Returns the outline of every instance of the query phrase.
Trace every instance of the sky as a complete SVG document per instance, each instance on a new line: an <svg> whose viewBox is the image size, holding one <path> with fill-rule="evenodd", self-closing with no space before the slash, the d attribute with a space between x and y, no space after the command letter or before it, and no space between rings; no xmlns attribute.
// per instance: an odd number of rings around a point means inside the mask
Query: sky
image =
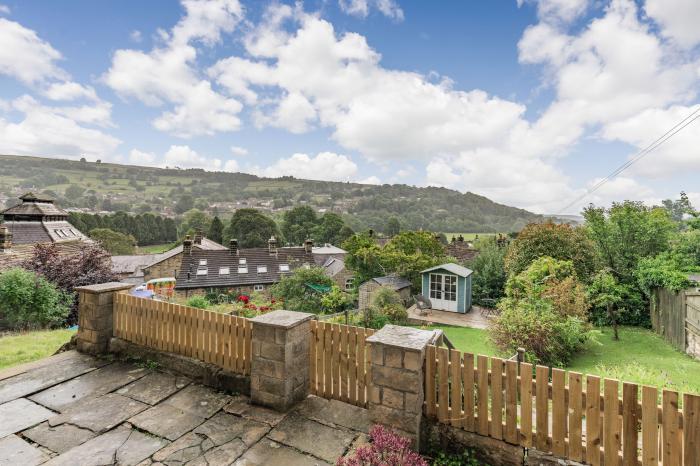
<svg viewBox="0 0 700 466"><path fill-rule="evenodd" d="M628 198L653 204L684 191L700 206L700 118L591 194L577 200L604 177L700 107L700 0L485 0L427 2L422 0L313 0L302 2L226 0L176 0L103 2L66 0L60 2L0 0L0 153L108 161L129 164L243 172L272 177L288 175L310 179L448 187L540 213L576 213L588 203L603 205Z"/></svg>

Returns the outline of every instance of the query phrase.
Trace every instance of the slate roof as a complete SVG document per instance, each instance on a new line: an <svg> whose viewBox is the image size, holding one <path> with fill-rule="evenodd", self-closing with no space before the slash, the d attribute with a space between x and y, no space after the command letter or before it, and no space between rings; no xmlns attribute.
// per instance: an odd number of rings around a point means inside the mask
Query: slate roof
<svg viewBox="0 0 700 466"><path fill-rule="evenodd" d="M326 262L321 266L325 269L326 273L329 277L333 277L345 269L345 264L343 260L331 257L326 260Z"/></svg>
<svg viewBox="0 0 700 466"><path fill-rule="evenodd" d="M22 203L4 210L0 212L5 218L5 220L11 220L17 217L35 217L39 220L46 216L57 216L67 218L68 214L65 210L61 209L54 204L54 200L45 196L37 196L32 193L28 193L20 197Z"/></svg>
<svg viewBox="0 0 700 466"><path fill-rule="evenodd" d="M464 277L471 275L473 271L465 267L452 263L447 263L440 265L426 269L421 271L421 273L425 273L441 269L446 270L456 275Z"/></svg>
<svg viewBox="0 0 700 466"><path fill-rule="evenodd" d="M400 290L407 287L411 287L411 282L404 278L396 276L386 276L382 277L377 277L370 279L380 285L390 287L396 291Z"/></svg>
<svg viewBox="0 0 700 466"><path fill-rule="evenodd" d="M267 248L257 248L239 249L236 254L228 250L206 250L193 248L191 254L183 255L182 264L176 282L176 289L184 289L218 287L230 287L259 284L270 284L279 282L282 276L301 266L314 264L314 256L303 247L284 247L277 250L277 254L271 254ZM246 273L238 273L241 260L245 260ZM220 268L228 268L229 274L220 274ZM289 272L281 271L280 266L289 266ZM267 268L265 272L258 272L259 265ZM197 273L206 269L206 274Z"/></svg>
<svg viewBox="0 0 700 466"><path fill-rule="evenodd" d="M153 263L156 258L162 254L147 254L145 255L117 255L111 257L112 265L112 272L120 275L127 274L132 274L140 272L140 276L143 276L143 268Z"/></svg>
<svg viewBox="0 0 700 466"><path fill-rule="evenodd" d="M165 260L173 257L183 252L183 245L181 244L161 254L155 254L152 262L146 265L145 268L152 266ZM229 250L226 247L207 238L202 238L201 243L193 243L193 249L214 250Z"/></svg>
<svg viewBox="0 0 700 466"><path fill-rule="evenodd" d="M84 235L75 227L66 221L45 222L41 221L6 221L2 223L13 234L12 243L18 245L23 244L46 243L57 243L69 241L86 241L89 239Z"/></svg>
<svg viewBox="0 0 700 466"><path fill-rule="evenodd" d="M445 246L446 254L457 259L461 262L467 262L471 260L478 255L478 251L472 247L469 243L461 241L455 241Z"/></svg>

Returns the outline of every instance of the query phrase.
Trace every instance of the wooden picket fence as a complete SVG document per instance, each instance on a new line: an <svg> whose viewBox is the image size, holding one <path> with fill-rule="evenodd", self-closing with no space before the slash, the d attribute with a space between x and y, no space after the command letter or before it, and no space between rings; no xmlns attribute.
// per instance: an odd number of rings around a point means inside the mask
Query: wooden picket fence
<svg viewBox="0 0 700 466"><path fill-rule="evenodd" d="M685 394L680 409L678 392L663 390L659 406L657 388L590 376L574 373L565 371L542 366L534 367L530 364L467 353L429 346L426 357L426 415L443 423L509 443L550 453L561 458L594 465L655 466L700 466L700 396ZM622 400L618 394L622 386Z"/></svg>
<svg viewBox="0 0 700 466"><path fill-rule="evenodd" d="M375 332L371 329L330 323L319 321L312 321L311 326L310 363L310 393L328 399L334 399L362 407L366 407L368 394L367 387L369 382L370 352L365 340Z"/></svg>
<svg viewBox="0 0 700 466"><path fill-rule="evenodd" d="M251 357L251 323L248 319L181 305L136 297L125 294L117 294L115 299L114 316L114 336L141 345L194 358L219 366L228 371L245 375L250 375Z"/></svg>

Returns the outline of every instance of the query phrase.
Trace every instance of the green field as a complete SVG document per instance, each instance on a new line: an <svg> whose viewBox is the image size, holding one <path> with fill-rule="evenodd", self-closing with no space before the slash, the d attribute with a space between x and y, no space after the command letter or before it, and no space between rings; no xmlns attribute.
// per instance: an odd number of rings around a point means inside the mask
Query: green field
<svg viewBox="0 0 700 466"><path fill-rule="evenodd" d="M61 329L59 330L48 330L14 333L0 336L0 370L13 366L41 359L49 356L55 353L62 345L70 340L75 331L67 329Z"/></svg>
<svg viewBox="0 0 700 466"><path fill-rule="evenodd" d="M140 246L136 249L138 254L159 254L168 251L178 245L173 243L167 243L169 244L164 244L144 246Z"/></svg>
<svg viewBox="0 0 700 466"><path fill-rule="evenodd" d="M612 330L606 327L598 330L595 335L595 340L588 343L584 351L577 355L565 369L586 374L592 374L634 383L656 386L682 392L700 393L700 362L676 350L657 335L646 329L627 327L620 328L620 341L613 341ZM488 342L486 330L467 328L443 327L430 327L442 329L456 348L462 351L492 356L497 356L497 350Z"/></svg>
<svg viewBox="0 0 700 466"><path fill-rule="evenodd" d="M456 238L461 235L464 237L465 241L474 241L477 236L481 239L494 237L498 234L495 233L444 233L446 236L448 241L452 241L452 237Z"/></svg>

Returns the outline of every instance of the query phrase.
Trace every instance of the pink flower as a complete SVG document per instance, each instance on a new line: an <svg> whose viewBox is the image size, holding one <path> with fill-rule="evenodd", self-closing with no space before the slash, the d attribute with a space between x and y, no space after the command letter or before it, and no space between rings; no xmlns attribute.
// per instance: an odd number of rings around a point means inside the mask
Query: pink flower
<svg viewBox="0 0 700 466"><path fill-rule="evenodd" d="M376 425L369 431L370 444L358 448L352 456L337 459L336 466L428 466L428 463L417 453L411 450L411 440L400 436L392 431L382 426Z"/></svg>

